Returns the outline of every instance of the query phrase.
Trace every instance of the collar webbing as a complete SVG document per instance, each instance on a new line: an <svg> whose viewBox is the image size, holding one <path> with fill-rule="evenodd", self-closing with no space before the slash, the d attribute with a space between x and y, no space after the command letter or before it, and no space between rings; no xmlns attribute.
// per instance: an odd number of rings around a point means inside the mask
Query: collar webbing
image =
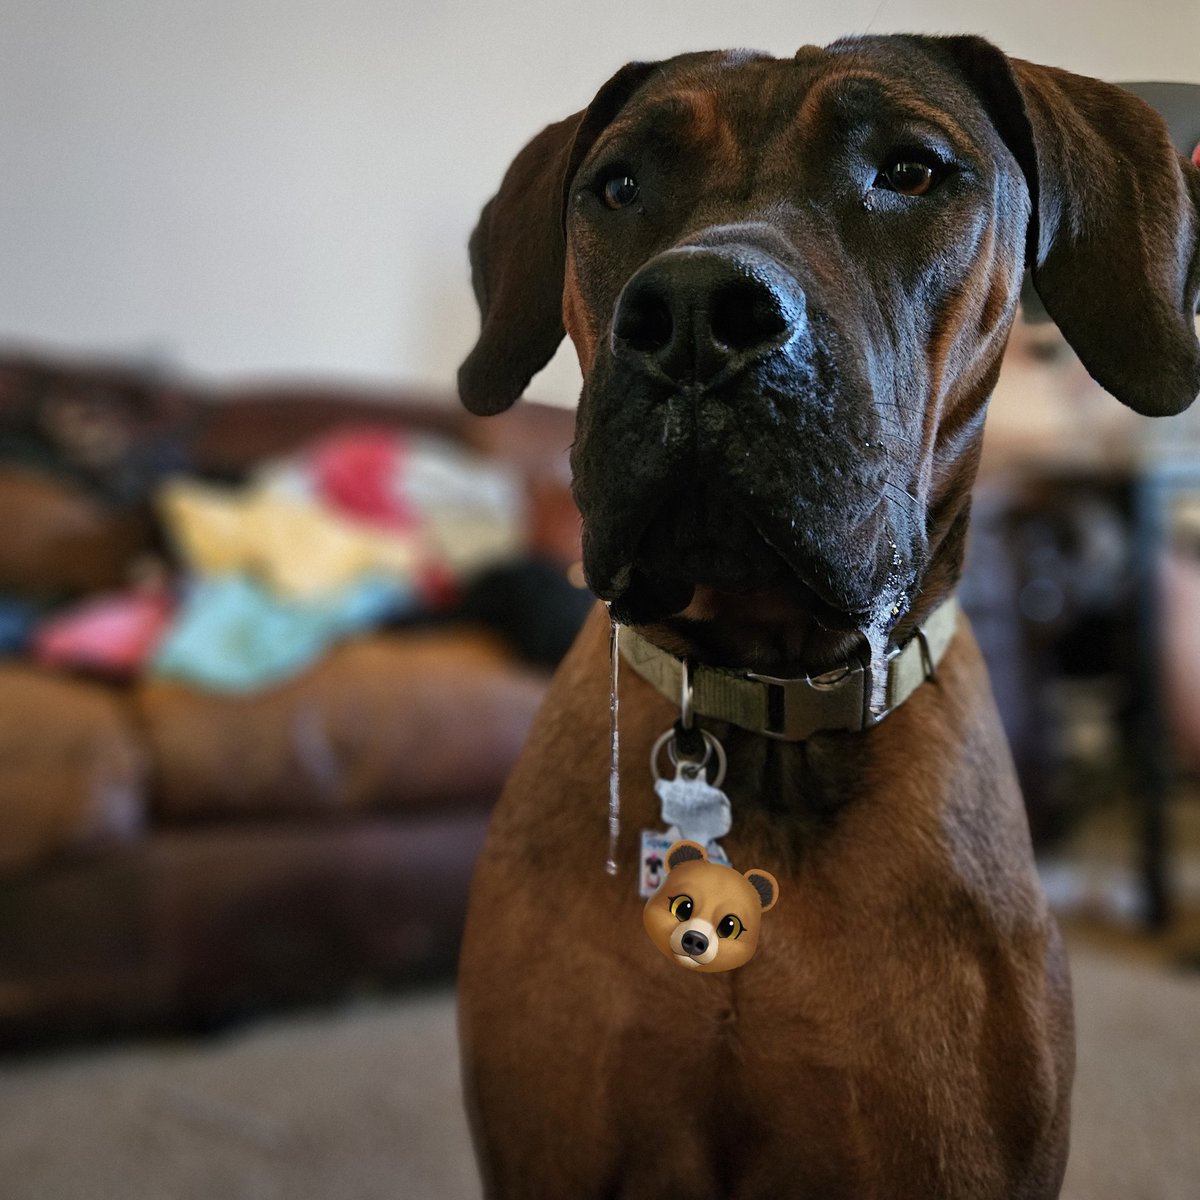
<svg viewBox="0 0 1200 1200"><path fill-rule="evenodd" d="M958 603L953 595L939 605L905 645L892 651L887 660L887 682L884 705L877 713L870 708L872 685L870 666L856 660L816 677L781 678L693 663L691 704L696 715L732 724L778 740L799 741L823 731L860 731L875 725L906 700L925 680L932 679L957 627ZM630 627L621 626L619 632L621 654L633 670L673 702L679 702L684 661L649 642Z"/></svg>

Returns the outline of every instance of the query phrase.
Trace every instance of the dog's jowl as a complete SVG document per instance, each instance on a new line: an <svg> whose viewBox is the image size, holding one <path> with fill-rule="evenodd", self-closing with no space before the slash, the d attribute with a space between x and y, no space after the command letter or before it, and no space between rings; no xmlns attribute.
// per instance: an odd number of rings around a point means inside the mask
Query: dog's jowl
<svg viewBox="0 0 1200 1200"><path fill-rule="evenodd" d="M459 983L465 1087L487 1195L515 1200L766 1200L1017 1200L1058 1196L1067 1153L1073 1053L1070 989L1060 941L1035 877L1023 807L982 661L954 600L986 410L1025 273L1089 372L1119 400L1148 415L1179 412L1200 392L1200 354L1193 322L1200 282L1200 172L1175 155L1159 117L1120 88L1014 59L975 38L873 37L802 49L790 60L735 51L624 66L581 112L546 128L518 155L474 231L470 253L483 330L459 377L464 403L478 413L509 407L569 333L585 377L572 458L588 582L620 624L628 664L620 685L623 819L615 876L607 873L609 617L601 605L563 665L497 811L473 887ZM732 826L720 844L735 868L758 867L779 882L752 961L726 972L682 971L642 933L638 836L659 819L647 766L651 745L676 717L684 661L700 723L726 750Z"/></svg>

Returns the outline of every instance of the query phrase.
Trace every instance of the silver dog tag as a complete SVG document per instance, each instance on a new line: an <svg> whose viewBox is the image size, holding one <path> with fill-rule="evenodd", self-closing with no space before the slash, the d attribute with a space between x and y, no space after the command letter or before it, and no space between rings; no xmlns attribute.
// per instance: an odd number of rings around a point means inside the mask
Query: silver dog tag
<svg viewBox="0 0 1200 1200"><path fill-rule="evenodd" d="M704 846L726 834L731 827L732 815L729 799L720 788L725 772L725 758L723 749L715 737L703 730L704 754L700 759L684 758L678 752L674 731L670 730L656 741L651 756L655 790L660 799L662 820L669 827L676 830L681 839L692 840ZM675 770L673 779L659 776L658 763L659 751L665 746ZM713 782L708 781L707 768L710 757L716 753L716 770Z"/></svg>
<svg viewBox="0 0 1200 1200"><path fill-rule="evenodd" d="M731 828L732 814L729 799L720 789L708 783L699 766L681 761L674 779L659 779L655 784L655 790L660 799L662 820L666 825L678 828L680 838L694 841L703 846L724 836Z"/></svg>

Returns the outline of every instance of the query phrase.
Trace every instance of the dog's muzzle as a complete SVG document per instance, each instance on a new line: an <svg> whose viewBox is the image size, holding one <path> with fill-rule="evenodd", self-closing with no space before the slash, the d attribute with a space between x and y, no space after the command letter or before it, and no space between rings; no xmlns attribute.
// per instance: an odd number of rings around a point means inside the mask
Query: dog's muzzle
<svg viewBox="0 0 1200 1200"><path fill-rule="evenodd" d="M907 568L919 523L886 500L882 481L890 463L865 357L853 353L817 294L810 296L786 253L755 228L730 226L705 231L706 243L677 246L652 257L628 278L614 305L609 345L589 372L573 456L575 495L584 519L584 564L589 584L624 624L644 624L683 611L700 585L730 596L782 591L830 626L852 628Z"/></svg>

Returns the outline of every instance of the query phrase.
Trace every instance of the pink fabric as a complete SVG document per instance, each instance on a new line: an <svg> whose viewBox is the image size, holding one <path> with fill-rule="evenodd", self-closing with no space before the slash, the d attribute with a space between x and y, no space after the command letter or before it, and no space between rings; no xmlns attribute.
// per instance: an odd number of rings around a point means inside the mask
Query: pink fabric
<svg viewBox="0 0 1200 1200"><path fill-rule="evenodd" d="M393 431L361 429L326 437L313 447L310 462L315 489L320 497L333 508L349 516L394 529L411 530L418 522L418 517L397 493L396 485L407 450L407 440Z"/></svg>
<svg viewBox="0 0 1200 1200"><path fill-rule="evenodd" d="M51 617L35 631L32 646L33 657L39 664L56 668L89 670L117 677L127 677L138 673L157 647L171 620L176 606L173 598L162 589L142 589L127 593L109 593L85 601Z"/></svg>

